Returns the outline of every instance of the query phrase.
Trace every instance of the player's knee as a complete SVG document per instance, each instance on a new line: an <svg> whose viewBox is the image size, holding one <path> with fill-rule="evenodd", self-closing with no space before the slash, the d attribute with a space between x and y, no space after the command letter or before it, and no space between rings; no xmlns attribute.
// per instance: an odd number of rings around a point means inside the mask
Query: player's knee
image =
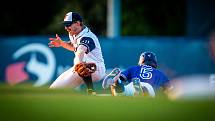
<svg viewBox="0 0 215 121"><path fill-rule="evenodd" d="M56 88L56 87L53 83L52 86L51 84L49 88L52 89Z"/></svg>
<svg viewBox="0 0 215 121"><path fill-rule="evenodd" d="M59 85L55 83L52 83L49 88L52 89L59 88Z"/></svg>

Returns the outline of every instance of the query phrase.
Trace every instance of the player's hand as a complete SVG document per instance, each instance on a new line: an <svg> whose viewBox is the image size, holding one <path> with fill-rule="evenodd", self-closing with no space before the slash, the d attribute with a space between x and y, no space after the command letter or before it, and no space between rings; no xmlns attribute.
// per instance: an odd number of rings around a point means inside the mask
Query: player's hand
<svg viewBox="0 0 215 121"><path fill-rule="evenodd" d="M58 35L59 34L56 34L56 38L49 38L50 42L48 43L49 47L60 47L61 46L63 41L61 39Z"/></svg>

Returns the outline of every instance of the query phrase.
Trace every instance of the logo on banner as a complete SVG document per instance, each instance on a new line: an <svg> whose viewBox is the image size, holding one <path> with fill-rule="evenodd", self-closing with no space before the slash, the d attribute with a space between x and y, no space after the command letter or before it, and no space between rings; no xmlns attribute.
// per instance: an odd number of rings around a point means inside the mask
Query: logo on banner
<svg viewBox="0 0 215 121"><path fill-rule="evenodd" d="M15 84L23 82L27 80L31 80L29 75L28 73L34 74L37 78L35 81L34 86L41 86L47 84L52 78L54 74L56 66L56 60L54 55L52 51L46 46L42 44L36 43L32 43L34 44L28 44L22 47L15 52L12 56L14 60L16 60L23 56L27 55L25 54L30 54L30 58L29 61L26 62L26 61L17 62L9 65L6 69L6 79L9 84L15 85ZM44 56L46 61L44 62L42 62L38 60L39 54Z"/></svg>

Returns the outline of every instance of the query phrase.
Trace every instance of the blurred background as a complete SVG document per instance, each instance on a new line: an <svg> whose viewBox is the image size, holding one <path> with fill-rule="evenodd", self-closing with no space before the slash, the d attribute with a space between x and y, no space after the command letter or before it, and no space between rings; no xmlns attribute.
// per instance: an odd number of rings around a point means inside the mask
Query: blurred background
<svg viewBox="0 0 215 121"><path fill-rule="evenodd" d="M46 1L42 0L24 1L6 1L0 8L0 31L1 65L0 82L11 85L15 85L29 82L36 86L42 86L49 85L64 71L73 65L74 54L62 48L48 48L49 37L54 37L56 33L60 35L63 40L69 40L67 33L64 28L60 23L62 22L65 14L70 11L75 11L80 13L84 20L84 24L90 28L99 38L101 45L106 66L108 72L115 67L124 69L137 64L140 54L145 51L151 51L157 54L158 62L158 68L162 71L172 80L183 76L198 75L203 75L207 77L208 81L214 84L215 64L215 1L207 0L182 0L178 1L166 0L146 0L142 1L138 0L58 0Z"/></svg>
<svg viewBox="0 0 215 121"><path fill-rule="evenodd" d="M43 0L5 0L1 2L0 13L0 63L0 105L1 109L0 114L0 120L5 121L23 121L23 119L31 121L52 121L56 120L67 121L75 120L82 121L102 121L132 121L151 120L156 121L160 120L167 121L189 121L193 120L197 121L210 120L214 120L215 98L215 30L215 0L53 0L49 1ZM116 97L100 96L86 96L85 89L83 92L70 89L66 90L49 90L49 86L60 74L73 65L74 53L62 48L48 48L49 37L55 37L56 32L63 40L69 41L68 35L61 23L64 19L64 15L70 11L76 11L83 17L85 25L89 27L98 37L100 42L108 74L113 68L118 67L123 70L138 63L139 55L145 51L151 51L156 54L158 61L158 68L165 73L174 85L174 91L168 95L169 99L164 98L158 94L155 99L148 98L143 96L134 98L120 96ZM111 93L101 88L101 81L95 83L97 94L101 89L101 93ZM176 100L174 99L203 99L206 101L192 100L193 101ZM85 88L83 84L79 89ZM213 100L205 100L209 98Z"/></svg>

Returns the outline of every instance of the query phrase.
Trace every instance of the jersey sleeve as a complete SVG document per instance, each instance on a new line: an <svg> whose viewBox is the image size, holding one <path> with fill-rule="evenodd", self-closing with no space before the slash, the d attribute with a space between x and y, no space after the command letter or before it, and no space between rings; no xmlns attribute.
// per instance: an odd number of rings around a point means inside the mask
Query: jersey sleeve
<svg viewBox="0 0 215 121"><path fill-rule="evenodd" d="M131 80L131 76L133 68L134 67L132 67L128 68L129 69L122 71L124 72L121 72L120 78L122 81L122 79L126 81L127 81Z"/></svg>
<svg viewBox="0 0 215 121"><path fill-rule="evenodd" d="M95 44L92 38L88 37L83 37L82 39L81 37L80 44L78 45L83 45L87 47L87 51L85 52L87 53L91 52L94 48L95 50Z"/></svg>
<svg viewBox="0 0 215 121"><path fill-rule="evenodd" d="M160 76L160 78L161 86L164 87L170 84L168 83L170 82L168 78L167 79L167 75L166 77L162 72L162 76Z"/></svg>

